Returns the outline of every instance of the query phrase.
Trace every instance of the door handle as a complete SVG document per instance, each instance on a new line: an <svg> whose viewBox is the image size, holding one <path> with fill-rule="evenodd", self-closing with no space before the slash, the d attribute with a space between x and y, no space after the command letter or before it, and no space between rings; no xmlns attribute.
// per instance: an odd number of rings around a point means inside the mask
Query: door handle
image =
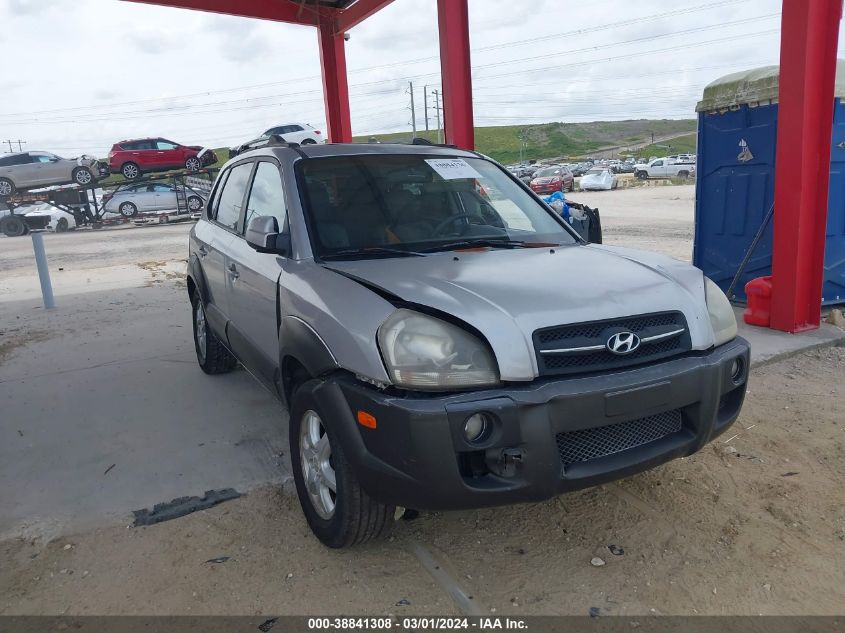
<svg viewBox="0 0 845 633"><path fill-rule="evenodd" d="M233 262L228 268L229 273L233 280L234 279L238 279L240 275L235 264Z"/></svg>
<svg viewBox="0 0 845 633"><path fill-rule="evenodd" d="M208 255L208 251L203 244L198 250L198 253L200 257L204 257Z"/></svg>

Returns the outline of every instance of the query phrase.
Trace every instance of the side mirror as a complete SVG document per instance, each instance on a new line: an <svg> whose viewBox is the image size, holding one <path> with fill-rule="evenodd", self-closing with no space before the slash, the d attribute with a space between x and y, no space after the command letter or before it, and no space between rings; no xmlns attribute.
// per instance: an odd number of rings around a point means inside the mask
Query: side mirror
<svg viewBox="0 0 845 633"><path fill-rule="evenodd" d="M251 219L246 229L245 238L249 246L258 252L263 253L269 253L285 255L290 251L289 235L280 233L277 218L270 216L260 216Z"/></svg>

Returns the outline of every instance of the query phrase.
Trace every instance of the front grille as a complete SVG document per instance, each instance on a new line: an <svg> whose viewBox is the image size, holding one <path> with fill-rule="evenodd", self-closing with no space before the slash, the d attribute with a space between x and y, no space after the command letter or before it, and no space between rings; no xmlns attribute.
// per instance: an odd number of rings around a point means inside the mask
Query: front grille
<svg viewBox="0 0 845 633"><path fill-rule="evenodd" d="M691 349L691 342L685 318L681 312L666 312L646 315L552 327L536 331L534 337L540 375L555 375L599 371L652 362L684 353ZM633 332L643 339L680 330L683 332L664 339L652 342L643 341L636 350L626 355L618 355L609 351L605 346L609 337L615 333L625 331ZM598 349L553 353L549 350L565 350L591 347Z"/></svg>
<svg viewBox="0 0 845 633"><path fill-rule="evenodd" d="M556 438L561 465L565 468L570 465L610 455L653 442L681 430L682 426L682 415L680 409L666 412L618 424L557 434Z"/></svg>

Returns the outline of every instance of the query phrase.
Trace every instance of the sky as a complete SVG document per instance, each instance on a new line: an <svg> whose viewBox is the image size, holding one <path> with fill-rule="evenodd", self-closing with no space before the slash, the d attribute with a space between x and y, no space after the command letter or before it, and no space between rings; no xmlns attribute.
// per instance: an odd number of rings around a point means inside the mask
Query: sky
<svg viewBox="0 0 845 633"><path fill-rule="evenodd" d="M0 47L7 62L0 77L0 140L25 140L24 149L52 151L68 157L86 153L104 158L114 142L129 138L162 136L183 144L219 147L239 144L275 125L304 121L326 130L315 28L111 0L0 0ZM477 126L651 118L691 118L705 84L727 73L778 63L781 0L603 0L599 3L568 0L469 0L475 120ZM425 129L423 90L440 88L436 0L397 0L350 32L346 46L354 135L411 130L409 82L413 82L418 128ZM434 97L429 96L429 126L435 128Z"/></svg>

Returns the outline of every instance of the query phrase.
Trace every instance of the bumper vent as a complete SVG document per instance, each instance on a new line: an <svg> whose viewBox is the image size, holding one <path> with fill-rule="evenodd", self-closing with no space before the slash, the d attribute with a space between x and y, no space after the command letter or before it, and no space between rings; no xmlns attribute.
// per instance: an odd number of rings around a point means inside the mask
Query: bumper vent
<svg viewBox="0 0 845 633"><path fill-rule="evenodd" d="M691 341L684 316L681 312L667 312L653 314L546 328L535 332L533 337L541 376L600 371L648 363L682 354L691 349ZM613 354L606 346L610 337L619 332L630 332L638 336L639 346L628 354Z"/></svg>
<svg viewBox="0 0 845 633"><path fill-rule="evenodd" d="M618 424L557 434L556 438L561 465L565 468L570 465L614 454L653 442L681 430L682 426L682 415L680 409L666 412Z"/></svg>

